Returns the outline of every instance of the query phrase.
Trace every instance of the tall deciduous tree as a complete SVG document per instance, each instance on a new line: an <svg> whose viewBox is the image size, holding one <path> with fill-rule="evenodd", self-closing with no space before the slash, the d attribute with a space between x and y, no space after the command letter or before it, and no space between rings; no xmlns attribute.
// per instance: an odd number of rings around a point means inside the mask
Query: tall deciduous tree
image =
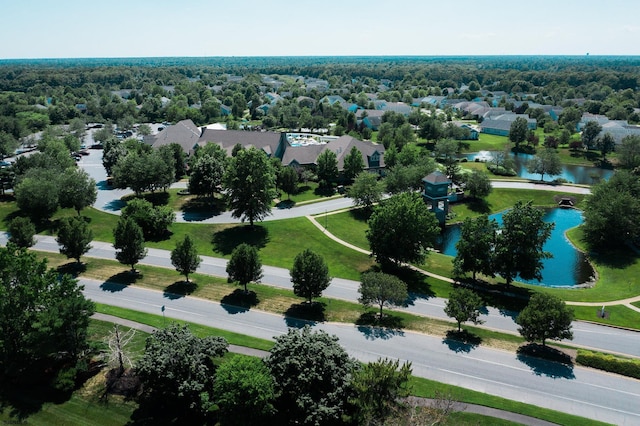
<svg viewBox="0 0 640 426"><path fill-rule="evenodd" d="M364 167L363 157L361 152L356 148L358 147L353 146L350 151L345 157L344 159L343 174L346 181L352 181L357 175L363 171Z"/></svg>
<svg viewBox="0 0 640 426"><path fill-rule="evenodd" d="M527 138L528 132L528 122L525 118L521 117L517 117L512 123L510 127L509 136L509 140L514 143L516 149L519 147L520 143L524 142Z"/></svg>
<svg viewBox="0 0 640 426"><path fill-rule="evenodd" d="M297 193L298 183L298 174L296 170L292 167L283 167L278 175L278 188L288 194L288 198L289 200L291 195Z"/></svg>
<svg viewBox="0 0 640 426"><path fill-rule="evenodd" d="M391 261L397 264L404 262L422 262L426 256L427 249L433 245L436 237L440 231L439 225L435 216L428 208L418 193L401 193L390 198L382 204L377 206L368 222L369 228L366 233L373 255L380 261Z"/></svg>
<svg viewBox="0 0 640 426"><path fill-rule="evenodd" d="M483 198L487 196L491 193L492 189L491 182L487 173L475 169L465 177L465 189L469 191L469 195L473 198Z"/></svg>
<svg viewBox="0 0 640 426"><path fill-rule="evenodd" d="M458 156L459 146L458 142L452 139L444 139L436 142L434 152L437 159L445 166L446 174L452 181L457 182L460 171L460 166L458 160Z"/></svg>
<svg viewBox="0 0 640 426"><path fill-rule="evenodd" d="M59 204L59 177L54 170L32 169L27 172L24 176L20 178L14 190L17 206L25 213L36 221L49 219L58 208Z"/></svg>
<svg viewBox="0 0 640 426"><path fill-rule="evenodd" d="M380 307L379 317L382 318L383 314L383 308L386 306L402 306L406 301L408 297L407 286L402 280L392 275L379 272L367 272L362 275L361 283L358 291L361 296L357 300L365 306L375 305Z"/></svg>
<svg viewBox="0 0 640 426"><path fill-rule="evenodd" d="M378 180L378 177L375 173L363 172L357 175L352 185L348 191L348 196L352 198L355 206L362 207L370 211L373 206L381 201L385 187L383 182Z"/></svg>
<svg viewBox="0 0 640 426"><path fill-rule="evenodd" d="M531 202L525 203L519 201L503 217L503 224L500 231L496 237L494 264L494 271L505 279L508 287L517 275L526 280L536 279L541 281L542 260L551 257L551 253L544 251L543 246L550 236L554 224L544 222L542 218L544 214L542 210L534 208Z"/></svg>
<svg viewBox="0 0 640 426"><path fill-rule="evenodd" d="M322 293L329 285L331 281L327 264L321 256L309 249L305 249L295 257L293 266L290 272L294 294L300 297L304 297L310 304L313 298L320 297Z"/></svg>
<svg viewBox="0 0 640 426"><path fill-rule="evenodd" d="M456 256L453 261L454 275L460 275L468 272L472 272L474 282L476 279L476 274L481 273L488 276L493 276L493 250L495 245L498 227L497 222L489 219L487 215L482 215L476 218L466 218L461 227L461 233L459 241L456 244Z"/></svg>
<svg viewBox="0 0 640 426"><path fill-rule="evenodd" d="M306 325L303 329L289 329L288 333L277 337L276 342L265 362L275 381L277 395L276 406L285 419L292 423L309 425L320 424L337 424L345 410L350 388L351 376L358 363L339 345L337 336L332 336L321 330L316 332Z"/></svg>
<svg viewBox="0 0 640 426"><path fill-rule="evenodd" d="M223 181L225 170L226 161L217 156L204 154L197 158L192 165L189 180L188 188L190 193L196 195L213 197L221 188Z"/></svg>
<svg viewBox="0 0 640 426"><path fill-rule="evenodd" d="M450 293L449 298L445 303L444 311L446 315L456 320L458 327L458 332L461 332L461 325L463 322L470 321L476 324L481 324L483 321L479 319L480 313L481 315L480 309L483 305L483 301L476 293L469 289L461 288L456 288Z"/></svg>
<svg viewBox="0 0 640 426"><path fill-rule="evenodd" d="M355 392L352 402L356 407L356 417L359 424L385 424L386 419L402 408L402 399L407 397L412 389L409 381L412 371L410 362L405 362L401 366L399 360L379 359L375 362L366 364L353 374L352 386Z"/></svg>
<svg viewBox="0 0 640 426"><path fill-rule="evenodd" d="M638 219L640 215L640 178L627 170L619 170L607 181L603 181L592 187L591 195L587 198L584 213L584 223L583 228L585 240L594 248L613 248L623 246L630 241L640 238L640 223Z"/></svg>
<svg viewBox="0 0 640 426"><path fill-rule="evenodd" d="M61 178L59 197L60 208L73 208L79 216L83 209L92 205L97 200L97 190L95 180L89 176L85 170L77 168L70 168L65 171Z"/></svg>
<svg viewBox="0 0 640 426"><path fill-rule="evenodd" d="M184 275L187 282L189 282L189 274L193 273L196 271L202 260L198 253L193 241L189 235L185 235L183 241L177 243L175 248L171 253L171 261L177 272Z"/></svg>
<svg viewBox="0 0 640 426"><path fill-rule="evenodd" d="M150 202L144 199L137 198L129 201L122 211L121 217L133 219L137 225L141 227L143 234L146 238L162 238L167 234L169 226L175 221L175 213L169 206L155 206Z"/></svg>
<svg viewBox="0 0 640 426"><path fill-rule="evenodd" d="M275 196L276 177L269 160L264 152L253 147L239 150L236 156L231 160L225 176L225 181L233 217L249 220L251 227L256 220L261 220L271 212L271 203Z"/></svg>
<svg viewBox="0 0 640 426"><path fill-rule="evenodd" d="M136 223L133 219L121 217L118 222L114 231L114 247L116 250L116 258L120 263L131 266L131 272L135 272L135 265L146 256L147 250L144 246L144 238L142 229Z"/></svg>
<svg viewBox="0 0 640 426"><path fill-rule="evenodd" d="M242 243L235 248L232 252L231 257L226 267L226 271L229 276L229 280L243 286L245 293L248 293L247 284L251 282L259 282L263 275L262 270L262 265L256 248L246 243Z"/></svg>
<svg viewBox="0 0 640 426"><path fill-rule="evenodd" d="M324 182L328 185L330 185L337 180L339 174L338 167L337 156L333 151L329 149L325 149L317 158L317 175L320 181Z"/></svg>
<svg viewBox="0 0 640 426"><path fill-rule="evenodd" d="M143 403L175 413L180 417L194 415L204 416L213 406L213 389L216 367L212 359L222 357L227 351L228 343L224 338L215 336L200 338L194 335L187 326L172 323L165 329L157 330L147 339L143 356L137 361L136 370L143 386L143 393L140 397Z"/></svg>
<svg viewBox="0 0 640 426"><path fill-rule="evenodd" d="M87 330L89 319L95 308L92 302L86 299L82 293L83 287L78 285L77 281L67 274L61 275L54 269L48 269L46 259L39 261L34 254L9 243L6 248L0 248L0 372L3 377L19 377L29 368L31 376L37 375L34 370L39 364L51 368L51 362L44 361L63 358L75 361L82 351L87 348Z"/></svg>
<svg viewBox="0 0 640 426"><path fill-rule="evenodd" d="M606 133L601 137L597 140L597 146L601 153L603 160L605 160L607 154L614 151L615 147L615 141L613 137L610 133Z"/></svg>
<svg viewBox="0 0 640 426"><path fill-rule="evenodd" d="M8 227L9 237L9 241L19 247L23 247L27 248L33 246L35 242L34 237L36 233L36 228L32 221L27 217L16 217L10 222Z"/></svg>
<svg viewBox="0 0 640 426"><path fill-rule="evenodd" d="M61 219L57 238L56 240L60 246L60 253L64 255L68 258L76 259L77 263L80 263L81 256L89 251L92 247L90 244L93 238L93 233L85 219L81 217L74 217L70 218L65 218Z"/></svg>
<svg viewBox="0 0 640 426"><path fill-rule="evenodd" d="M616 147L617 158L620 166L626 169L634 169L640 166L640 136L633 135L623 137L620 145Z"/></svg>
<svg viewBox="0 0 640 426"><path fill-rule="evenodd" d="M527 170L531 173L541 175L541 182L543 179L545 174L553 176L554 175L559 175L562 171L562 164L559 156L555 149L547 148L540 152L530 160L527 165Z"/></svg>
<svg viewBox="0 0 640 426"><path fill-rule="evenodd" d="M221 364L216 373L213 391L216 403L220 410L222 424L242 426L252 424L270 424L275 410L273 405L275 398L275 383L267 367L261 359L250 357L234 357Z"/></svg>
<svg viewBox="0 0 640 426"><path fill-rule="evenodd" d="M573 311L558 297L548 293L535 293L531 298L528 304L520 313L516 319L516 323L520 326L518 330L521 335L529 342L541 341L544 347L548 338L554 340L567 339L572 340L573 336L571 324L574 318Z"/></svg>
<svg viewBox="0 0 640 426"><path fill-rule="evenodd" d="M593 149L596 145L597 140L599 135L602 130L602 126L596 121L588 121L582 131L581 138L583 144L589 149Z"/></svg>

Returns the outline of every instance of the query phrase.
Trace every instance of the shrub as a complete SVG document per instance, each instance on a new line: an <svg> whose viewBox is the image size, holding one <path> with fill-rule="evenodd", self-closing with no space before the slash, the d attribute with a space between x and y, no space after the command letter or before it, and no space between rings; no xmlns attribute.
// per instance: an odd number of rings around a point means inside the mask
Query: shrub
<svg viewBox="0 0 640 426"><path fill-rule="evenodd" d="M516 171L510 168L511 169L506 169L505 167L496 165L494 164L488 164L487 167L488 170L495 175L504 176L515 176L517 175Z"/></svg>
<svg viewBox="0 0 640 426"><path fill-rule="evenodd" d="M640 379L640 360L623 358L617 357L613 355L596 352L592 352L587 350L579 349L576 359L576 362L581 365L598 369L605 371L639 379Z"/></svg>

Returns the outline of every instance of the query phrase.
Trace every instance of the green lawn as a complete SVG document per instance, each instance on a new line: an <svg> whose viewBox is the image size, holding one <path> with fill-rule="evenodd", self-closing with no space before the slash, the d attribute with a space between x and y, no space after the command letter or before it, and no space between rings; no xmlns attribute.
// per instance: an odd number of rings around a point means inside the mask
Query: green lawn
<svg viewBox="0 0 640 426"><path fill-rule="evenodd" d="M502 151L505 145L510 143L508 137L488 134L480 133L478 141L468 141L470 146L465 152L492 151Z"/></svg>

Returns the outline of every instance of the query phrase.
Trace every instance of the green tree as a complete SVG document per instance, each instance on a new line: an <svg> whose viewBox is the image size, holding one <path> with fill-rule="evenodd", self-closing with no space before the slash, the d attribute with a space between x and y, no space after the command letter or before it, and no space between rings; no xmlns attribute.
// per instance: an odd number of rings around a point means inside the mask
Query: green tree
<svg viewBox="0 0 640 426"><path fill-rule="evenodd" d="M318 254L308 248L296 255L292 269L290 270L291 280L293 284L294 295L306 298L308 303L311 303L313 298L320 297L323 291L330 285L331 279L327 265L323 258Z"/></svg>
<svg viewBox="0 0 640 426"><path fill-rule="evenodd" d="M361 283L358 291L360 294L358 301L365 306L375 305L380 307L379 317L383 318L383 308L386 306L402 306L406 301L408 297L407 284L395 276L379 272L368 272L362 274Z"/></svg>
<svg viewBox="0 0 640 426"><path fill-rule="evenodd" d="M602 126L596 121L588 121L582 131L581 138L583 144L589 149L595 148L597 141L599 135L602 130Z"/></svg>
<svg viewBox="0 0 640 426"><path fill-rule="evenodd" d="M83 208L93 205L97 198L97 190L95 180L89 176L87 172L78 168L70 168L65 171L61 178L59 197L60 208L73 208L79 216Z"/></svg>
<svg viewBox="0 0 640 426"><path fill-rule="evenodd" d="M350 391L351 375L358 365L338 343L338 338L321 331L313 332L308 325L299 330L290 328L287 334L276 337L276 342L265 362L275 380L277 396L276 407L285 419L292 424L312 425L317 424L337 424L345 410Z"/></svg>
<svg viewBox="0 0 640 426"><path fill-rule="evenodd" d="M190 174L188 187L190 194L201 196L207 196L212 197L220 190L224 177L226 162L224 159L213 155L202 155L197 158L192 165Z"/></svg>
<svg viewBox="0 0 640 426"><path fill-rule="evenodd" d="M121 217L126 218L132 218L142 230L145 238L153 238L158 239L164 237L167 233L169 228L175 220L175 212L168 206L155 206L150 202L144 199L137 198L129 201L126 206L122 209Z"/></svg>
<svg viewBox="0 0 640 426"><path fill-rule="evenodd" d="M528 122L525 118L521 117L517 117L512 123L510 127L509 136L509 140L515 144L515 148L518 149L519 145L526 140L528 133Z"/></svg>
<svg viewBox="0 0 640 426"><path fill-rule="evenodd" d="M336 181L339 175L337 157L335 153L329 149L326 149L322 152L321 152L317 159L317 171L318 179L322 182L326 182L327 185L330 185Z"/></svg>
<svg viewBox="0 0 640 426"><path fill-rule="evenodd" d="M275 411L273 404L275 399L275 383L267 367L261 359L251 357L234 357L222 363L217 370L213 390L215 401L219 408L221 425L235 425L242 426L250 424L269 424Z"/></svg>
<svg viewBox="0 0 640 426"><path fill-rule="evenodd" d="M114 168L119 161L127 155L127 150L125 145L119 140L112 137L112 138L106 140L103 144L103 165L106 171L108 176L112 176ZM95 139L95 133L94 136Z"/></svg>
<svg viewBox="0 0 640 426"><path fill-rule="evenodd" d="M551 253L544 251L543 246L550 236L554 224L543 222L543 211L532 206L531 202L525 203L518 201L511 210L504 214L502 226L496 237L496 242L494 254L494 272L506 280L508 287L518 274L522 279L529 280L534 279L541 280L542 260L551 257Z"/></svg>
<svg viewBox="0 0 640 426"><path fill-rule="evenodd" d="M363 157L361 152L354 146L353 146L350 151L345 157L344 159L343 174L346 181L351 182L357 175L363 171L364 167Z"/></svg>
<svg viewBox="0 0 640 426"><path fill-rule="evenodd" d="M189 282L189 274L193 273L196 271L202 260L198 254L197 249L193 241L189 235L185 235L184 239L181 242L177 242L175 248L171 253L171 261L177 272L185 275L186 282Z"/></svg>
<svg viewBox="0 0 640 426"><path fill-rule="evenodd" d="M376 424L385 424L385 420L404 407L402 400L410 395L411 387L409 381L412 373L411 362L405 362L401 366L399 360L381 359L367 364L354 372L351 385L354 390L355 394L351 402L356 408L356 419L359 424L371 425Z"/></svg>
<svg viewBox="0 0 640 426"><path fill-rule="evenodd" d="M36 243L34 237L36 233L36 228L32 221L27 217L21 217L19 216L10 221L8 228L9 235L9 241L19 247L27 248L32 246Z"/></svg>
<svg viewBox="0 0 640 426"><path fill-rule="evenodd" d="M369 212L375 204L379 203L382 199L385 187L383 182L378 180L378 176L376 174L368 172L361 172L356 177L352 185L348 190L347 195L352 198L355 206L364 208Z"/></svg>
<svg viewBox="0 0 640 426"><path fill-rule="evenodd" d="M116 250L116 259L122 264L131 266L131 272L135 274L135 265L146 256L147 250L144 246L144 239L143 232L139 225L131 218L122 218L121 216L114 230L114 243L113 245Z"/></svg>
<svg viewBox="0 0 640 426"><path fill-rule="evenodd" d="M278 176L278 186L280 189L288 194L288 198L290 201L290 195L297 193L298 181L298 174L296 170L292 167L283 167Z"/></svg>
<svg viewBox="0 0 640 426"><path fill-rule="evenodd" d="M48 269L46 259L38 260L35 254L9 243L6 247L0 249L0 366L3 378L12 377L25 381L24 373L28 371L28 377L39 377L38 368L50 369L53 364L61 361L74 363L88 346L87 331L89 320L95 309L93 303L85 298L77 281L67 274L61 275L53 268Z"/></svg>
<svg viewBox="0 0 640 426"><path fill-rule="evenodd" d="M445 303L444 311L446 315L456 320L458 327L458 332L461 332L461 324L464 322L470 321L476 324L480 324L484 322L478 318L481 314L480 310L484 305L482 298L470 289L462 288L455 288L450 294L448 299Z"/></svg>
<svg viewBox="0 0 640 426"><path fill-rule="evenodd" d="M443 163L445 167L445 173L452 181L457 182L460 171L460 167L458 157L459 146L458 142L452 139L444 139L437 142L436 141L434 153L437 159Z"/></svg>
<svg viewBox="0 0 640 426"><path fill-rule="evenodd" d="M226 188L233 217L244 220L248 219L252 227L255 220L261 220L271 212L271 203L275 196L276 177L268 158L263 152L252 147L238 151L237 156L231 160L225 175Z"/></svg>
<svg viewBox="0 0 640 426"><path fill-rule="evenodd" d="M467 272L472 272L474 282L476 279L476 273L481 273L488 276L493 276L493 251L497 234L498 226L496 220L489 220L488 215L482 215L476 218L466 218L461 227L461 233L459 241L456 244L456 256L453 261L453 267L454 275L458 276Z"/></svg>
<svg viewBox="0 0 640 426"><path fill-rule="evenodd" d="M469 193L471 197L476 199L485 197L489 195L492 191L492 187L491 182L487 173L475 169L466 175L465 179L465 188Z"/></svg>
<svg viewBox="0 0 640 426"><path fill-rule="evenodd" d="M428 208L418 193L401 193L390 198L382 204L377 206L368 222L369 228L365 234L370 246L372 253L381 262L393 261L398 265L404 262L422 262L426 257L428 248L432 246L440 230L438 222L435 216Z"/></svg>
<svg viewBox="0 0 640 426"><path fill-rule="evenodd" d="M134 191L136 195L149 191L153 192L159 189L166 189L174 181L175 171L174 163L167 158L164 157L162 152L158 151L147 152L130 152L125 156L119 160L112 170L114 186L118 188L129 188Z"/></svg>
<svg viewBox="0 0 640 426"><path fill-rule="evenodd" d="M71 259L76 259L77 263L80 264L81 256L89 251L92 247L90 243L93 239L93 233L87 221L81 217L73 217L69 218L61 218L56 242L60 245L60 253Z"/></svg>
<svg viewBox="0 0 640 426"><path fill-rule="evenodd" d="M227 351L228 343L224 338L215 336L197 337L189 330L188 326L172 323L164 329L157 330L147 338L144 353L136 364L136 372L142 384L143 393L140 397L141 402L157 410L165 410L175 413L181 418L195 416L203 419L214 404L213 391L216 367L212 358L221 358Z"/></svg>
<svg viewBox="0 0 640 426"><path fill-rule="evenodd" d="M23 176L19 179L15 186L14 193L17 205L20 209L31 217L34 221L45 220L49 219L58 208L59 202L59 177L55 170L35 168L30 170Z"/></svg>
<svg viewBox="0 0 640 426"><path fill-rule="evenodd" d="M518 330L522 337L531 342L541 341L544 347L547 339L557 340L566 339L573 340L573 334L571 330L574 317L573 311L558 297L548 293L535 293L530 299L528 304L520 313L516 319L516 323L520 326Z"/></svg>
<svg viewBox="0 0 640 426"><path fill-rule="evenodd" d="M545 174L552 175L559 175L562 171L562 164L559 155L554 149L546 148L533 157L527 164L527 169L529 173L537 174L541 175L541 180L542 182Z"/></svg>
<svg viewBox="0 0 640 426"><path fill-rule="evenodd" d="M640 179L627 170L619 170L607 181L603 181L592 187L591 195L587 197L584 210L584 223L582 227L585 239L592 248L613 248L623 246L629 242L640 238L640 223L637 219L640 215Z"/></svg>
<svg viewBox="0 0 640 426"><path fill-rule="evenodd" d="M232 282L236 282L240 285L244 286L244 292L248 294L247 284L251 282L259 282L263 275L262 270L262 266L257 249L255 247L245 243L242 243L234 248L229 261L226 267L226 271L229 277L227 278Z"/></svg>
<svg viewBox="0 0 640 426"><path fill-rule="evenodd" d="M598 139L597 143L597 147L600 151L604 162L605 158L606 160L606 155L611 152L615 151L615 141L613 137L610 133L606 133Z"/></svg>
<svg viewBox="0 0 640 426"><path fill-rule="evenodd" d="M619 165L623 168L632 170L636 168L640 167L640 136L635 135L631 135L623 138L620 145L616 147L617 158Z"/></svg>

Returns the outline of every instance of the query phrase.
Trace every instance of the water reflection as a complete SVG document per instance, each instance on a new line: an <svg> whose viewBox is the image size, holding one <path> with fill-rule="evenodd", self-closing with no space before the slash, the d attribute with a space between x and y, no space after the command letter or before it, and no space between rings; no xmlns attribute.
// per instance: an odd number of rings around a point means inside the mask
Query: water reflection
<svg viewBox="0 0 640 426"><path fill-rule="evenodd" d="M553 176L545 175L543 180L550 181L561 178L571 183L591 185L602 179L607 180L613 174L612 170L589 166L569 165L563 163L561 174ZM524 178L534 180L540 180L540 174L532 174L527 171L527 162L534 156L527 154L520 154L516 155L510 154L515 162L515 169L518 176ZM490 161L498 153L493 151L479 151L481 152L465 154L464 157L471 161L477 160L484 162Z"/></svg>
<svg viewBox="0 0 640 426"><path fill-rule="evenodd" d="M531 284L537 284L552 287L562 287L579 285L588 282L593 275L593 271L584 254L576 249L564 235L567 230L580 225L583 221L582 212L575 209L554 208L547 211L542 219L546 222L556 223L551 235L543 249L553 254L553 258L543 260L542 281L533 280L527 281L519 278L515 280ZM437 248L444 254L451 256L457 255L455 245L460 238L460 227L456 225L447 227L442 235L442 242ZM489 216L494 219L501 225L503 212Z"/></svg>

